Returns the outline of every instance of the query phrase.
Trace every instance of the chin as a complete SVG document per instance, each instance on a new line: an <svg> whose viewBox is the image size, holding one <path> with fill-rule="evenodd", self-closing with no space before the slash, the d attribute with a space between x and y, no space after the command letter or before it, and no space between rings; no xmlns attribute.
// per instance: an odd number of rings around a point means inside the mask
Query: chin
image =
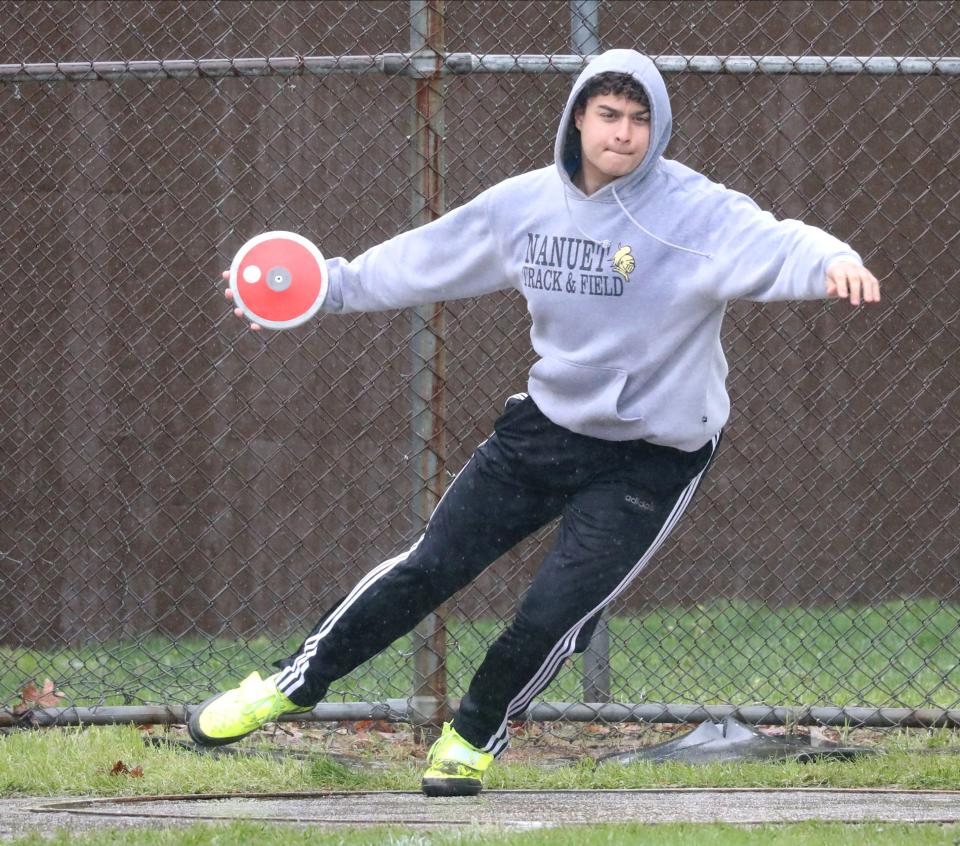
<svg viewBox="0 0 960 846"><path fill-rule="evenodd" d="M640 164L638 163L629 167L626 167L614 169L605 172L605 176L611 179L616 179L627 175L633 171Z"/></svg>
<svg viewBox="0 0 960 846"><path fill-rule="evenodd" d="M607 162L605 167L601 169L604 174L611 178L617 178L628 174L637 168L642 160L642 156L634 161L625 161L619 160L614 163Z"/></svg>

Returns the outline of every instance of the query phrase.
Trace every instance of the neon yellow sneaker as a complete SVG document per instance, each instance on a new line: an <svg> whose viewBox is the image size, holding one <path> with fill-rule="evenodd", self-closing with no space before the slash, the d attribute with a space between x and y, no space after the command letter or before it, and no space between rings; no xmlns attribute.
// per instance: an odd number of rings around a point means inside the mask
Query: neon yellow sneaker
<svg viewBox="0 0 960 846"><path fill-rule="evenodd" d="M232 743L248 735L266 723L276 720L281 714L310 712L312 707L301 707L292 702L278 690L275 683L276 675L261 679L258 673L254 672L241 682L238 687L209 698L191 713L188 725L189 736L199 745L216 746Z"/></svg>
<svg viewBox="0 0 960 846"><path fill-rule="evenodd" d="M478 749L461 737L450 723L445 723L440 737L432 746L428 753L427 759L429 766L423 775L421 787L424 794L428 796L475 796L481 792L483 775L494 759L493 755Z"/></svg>

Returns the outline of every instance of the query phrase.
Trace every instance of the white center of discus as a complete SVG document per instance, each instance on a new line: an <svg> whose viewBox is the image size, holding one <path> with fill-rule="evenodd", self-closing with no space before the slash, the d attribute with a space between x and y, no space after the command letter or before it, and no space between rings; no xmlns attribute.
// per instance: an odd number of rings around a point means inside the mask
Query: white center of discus
<svg viewBox="0 0 960 846"><path fill-rule="evenodd" d="M256 266L252 265L245 268L243 272L243 278L245 282L252 284L258 282L261 278L261 269Z"/></svg>

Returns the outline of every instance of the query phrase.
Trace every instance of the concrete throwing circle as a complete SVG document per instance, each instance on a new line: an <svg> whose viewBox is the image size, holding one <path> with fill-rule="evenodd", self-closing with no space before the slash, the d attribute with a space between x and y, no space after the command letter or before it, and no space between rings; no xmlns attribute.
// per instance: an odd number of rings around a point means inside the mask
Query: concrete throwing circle
<svg viewBox="0 0 960 846"><path fill-rule="evenodd" d="M811 820L854 822L960 822L960 791L912 791L891 789L765 788L601 790L490 790L471 798L428 798L417 792L339 792L127 797L54 802L29 809L34 812L173 821L245 820L338 825L411 825L425 827L484 825L521 828L611 822L724 822L738 824L778 823Z"/></svg>

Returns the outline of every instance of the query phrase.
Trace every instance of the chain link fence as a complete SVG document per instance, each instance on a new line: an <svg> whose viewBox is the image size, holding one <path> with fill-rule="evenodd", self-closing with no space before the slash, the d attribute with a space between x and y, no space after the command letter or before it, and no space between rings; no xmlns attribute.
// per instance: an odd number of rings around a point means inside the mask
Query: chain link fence
<svg viewBox="0 0 960 846"><path fill-rule="evenodd" d="M7 3L0 10L0 287L0 572L0 705L15 706L28 679L50 679L62 693L32 704L83 707L162 705L174 720L182 707L280 657L366 570L411 544L438 493L487 434L506 396L523 389L532 359L524 301L515 293L449 303L429 312L325 316L298 330L253 336L231 314L221 294L220 272L247 237L272 228L302 232L330 255L351 256L517 173L550 163L556 125L572 79L590 48L634 47L654 56L665 73L676 119L669 155L754 198L765 208L824 228L857 247L885 287L882 306L863 312L828 303L731 304L724 333L733 410L719 459L685 522L610 615L587 667L566 667L535 708L534 718L682 720L734 710L754 721L960 724L960 535L958 524L960 212L960 14L950 2L599 2L330 2L319 3L221 2ZM334 687L323 715L404 714L415 692L457 697L524 590L552 534L549 528L508 554L422 628Z"/></svg>

